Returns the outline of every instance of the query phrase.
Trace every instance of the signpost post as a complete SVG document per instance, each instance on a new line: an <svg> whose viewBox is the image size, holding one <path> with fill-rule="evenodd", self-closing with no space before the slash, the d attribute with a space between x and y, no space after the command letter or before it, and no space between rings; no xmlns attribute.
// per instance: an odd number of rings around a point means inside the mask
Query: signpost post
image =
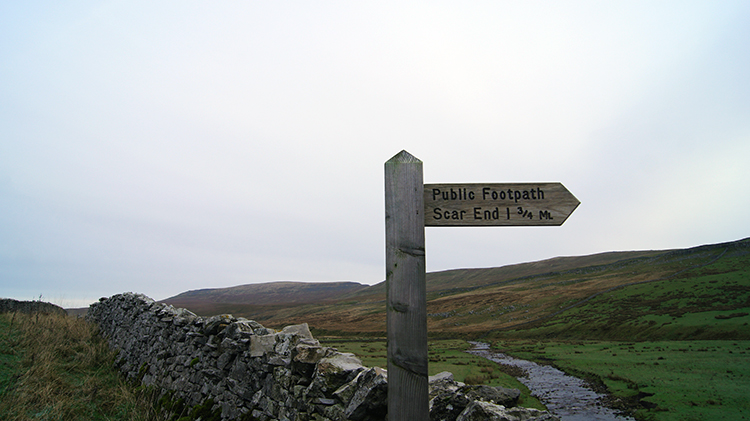
<svg viewBox="0 0 750 421"><path fill-rule="evenodd" d="M429 421L428 394L428 360L426 311L425 226L560 226L581 203L561 183L504 183L446 184L423 184L422 162L407 152L402 151L385 163L386 281L387 297L388 379L388 421Z"/></svg>
<svg viewBox="0 0 750 421"><path fill-rule="evenodd" d="M426 295L424 215L422 162L403 150L385 163L385 195L387 316L388 390L388 420L393 421L429 421L428 397Z"/></svg>

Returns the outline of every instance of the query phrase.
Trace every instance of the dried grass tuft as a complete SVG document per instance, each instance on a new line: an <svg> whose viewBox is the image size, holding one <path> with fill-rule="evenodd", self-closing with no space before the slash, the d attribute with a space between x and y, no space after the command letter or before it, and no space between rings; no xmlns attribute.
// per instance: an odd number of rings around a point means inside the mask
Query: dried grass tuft
<svg viewBox="0 0 750 421"><path fill-rule="evenodd" d="M0 352L20 356L14 368L3 366L1 370L14 369L18 372L0 396L0 419L14 421L39 420L92 420L159 421L163 420L154 409L155 398L152 394L135 388L124 380L113 367L114 353L99 335L96 326L83 320L63 315L14 313L0 315L0 336L7 340L0 341Z"/></svg>

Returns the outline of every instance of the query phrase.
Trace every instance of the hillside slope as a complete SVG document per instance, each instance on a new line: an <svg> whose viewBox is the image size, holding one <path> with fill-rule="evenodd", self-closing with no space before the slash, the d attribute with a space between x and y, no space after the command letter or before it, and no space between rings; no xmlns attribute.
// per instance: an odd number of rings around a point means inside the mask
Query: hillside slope
<svg viewBox="0 0 750 421"><path fill-rule="evenodd" d="M676 250L604 253L588 256L558 258L497 268L452 270L427 274L428 328L431 334L470 337L486 336L533 335L540 337L615 337L619 335L648 332L656 333L656 323L666 333L680 338L720 336L730 338L750 337L746 322L750 317L740 315L750 310L750 239ZM280 296L274 301L209 300L207 295L183 306L204 315L226 312L257 320L267 326L279 327L304 321L320 333L383 335L385 328L385 284L381 283L370 287L362 286L330 296L322 301L301 301ZM625 330L611 328L625 325ZM223 291L219 296L224 296L231 291Z"/></svg>

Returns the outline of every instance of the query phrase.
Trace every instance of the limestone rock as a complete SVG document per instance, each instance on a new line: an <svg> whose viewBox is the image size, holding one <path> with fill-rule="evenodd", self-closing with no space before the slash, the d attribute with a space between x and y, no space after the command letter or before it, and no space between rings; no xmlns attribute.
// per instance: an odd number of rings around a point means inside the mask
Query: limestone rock
<svg viewBox="0 0 750 421"><path fill-rule="evenodd" d="M429 415L431 421L454 421L470 403L470 401L466 395L447 390L434 391L436 396L432 397L429 403L430 412Z"/></svg>
<svg viewBox="0 0 750 421"><path fill-rule="evenodd" d="M387 372L379 367L374 367L361 372L350 382L354 384L354 393L350 400L346 406L345 414L348 420L357 421L380 421L384 419L387 413Z"/></svg>
<svg viewBox="0 0 750 421"><path fill-rule="evenodd" d="M434 421L454 421L473 401L479 401L511 407L517 405L521 392L517 389L510 389L483 385L475 386L468 386L455 381L451 373L443 372L430 378L430 400L429 404L430 410L430 419Z"/></svg>
<svg viewBox="0 0 750 421"><path fill-rule="evenodd" d="M226 338L237 340L250 338L251 336L255 335L255 327L247 320L240 320L238 319L227 326L224 333Z"/></svg>
<svg viewBox="0 0 750 421"><path fill-rule="evenodd" d="M536 409L522 408L517 407L513 408L507 408L503 406L481 401L472 401L456 419L456 421L559 421L559 419L545 411L541 411Z"/></svg>
<svg viewBox="0 0 750 421"><path fill-rule="evenodd" d="M250 357L259 357L274 351L276 343L276 336L272 334L259 336L257 335L251 337L250 348Z"/></svg>
<svg viewBox="0 0 750 421"><path fill-rule="evenodd" d="M516 406L519 398L520 398L520 390L500 387L495 387L483 385L466 385L459 388L458 392L466 395L471 400L479 400L509 407Z"/></svg>
<svg viewBox="0 0 750 421"><path fill-rule="evenodd" d="M459 383L455 381L452 373L450 372L444 371L428 378L429 389L430 391L429 396L431 400L440 393L457 391L459 387L464 385L463 383Z"/></svg>
<svg viewBox="0 0 750 421"><path fill-rule="evenodd" d="M292 359L291 363L293 372L294 373L310 379L313 376L317 363L323 358L332 353L332 349L306 343L298 343L292 352Z"/></svg>
<svg viewBox="0 0 750 421"><path fill-rule="evenodd" d="M431 384L442 382L454 382L454 378L453 373L446 371L444 371L439 373L432 376L429 376L428 381Z"/></svg>
<svg viewBox="0 0 750 421"><path fill-rule="evenodd" d="M365 369L362 365L361 360L351 353L346 353L334 352L333 354L321 359L316 366L315 373L307 392L308 397L331 397L336 390L343 385L354 379L359 373Z"/></svg>
<svg viewBox="0 0 750 421"><path fill-rule="evenodd" d="M303 323L296 325L292 325L284 327L280 333L290 335L294 335L300 340L304 339L313 342L317 343L309 329L308 323Z"/></svg>
<svg viewBox="0 0 750 421"><path fill-rule="evenodd" d="M221 315L213 316L209 318L205 321L204 329L203 333L207 336L216 335L220 333L224 329L236 320L232 315L228 314L223 314Z"/></svg>

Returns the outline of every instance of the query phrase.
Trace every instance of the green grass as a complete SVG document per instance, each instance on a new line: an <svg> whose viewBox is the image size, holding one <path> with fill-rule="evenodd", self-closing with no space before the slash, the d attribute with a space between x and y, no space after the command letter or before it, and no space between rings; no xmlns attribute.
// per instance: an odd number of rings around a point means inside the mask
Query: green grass
<svg viewBox="0 0 750 421"><path fill-rule="evenodd" d="M0 419L11 421L42 420L54 421L59 420L91 420L154 421L163 419L154 412L153 397L146 391L139 391L124 381L112 365L113 353L97 333L96 327L82 320L62 315L26 314L0 314Z"/></svg>
<svg viewBox="0 0 750 421"><path fill-rule="evenodd" d="M491 386L499 386L509 388L515 388L521 390L520 406L541 409L547 409L536 398L532 397L528 388L512 376L503 372L503 367L496 363L464 352L472 347L466 341L455 339L449 340L431 340L428 345L428 372L430 376L445 371L453 373L455 380L469 384L485 384ZM353 353L361 359L364 365L370 367L375 366L387 368L387 349L385 340L351 339L328 339L322 338L321 343L325 346L334 347L340 351Z"/></svg>
<svg viewBox="0 0 750 421"><path fill-rule="evenodd" d="M705 266L691 268L695 258L672 264L676 270L685 270L671 277L652 282L627 286L598 295L589 301L542 322L508 331L493 332L493 338L631 340L682 340L691 339L750 340L750 253L744 250L722 254L718 251L706 257L722 257Z"/></svg>
<svg viewBox="0 0 750 421"><path fill-rule="evenodd" d="M11 316L10 318L0 317L0 402L5 401L9 393L17 382L22 372L20 362L23 356L23 351L18 345L20 342L20 332L12 327L16 317Z"/></svg>
<svg viewBox="0 0 750 421"><path fill-rule="evenodd" d="M606 342L500 341L493 346L517 357L532 360L550 362L567 372L581 375L585 373L605 384L607 388L623 402L640 402L649 408L641 408L635 414L638 419L661 421L706 420L737 420L750 419L750 341L668 341L646 342Z"/></svg>

